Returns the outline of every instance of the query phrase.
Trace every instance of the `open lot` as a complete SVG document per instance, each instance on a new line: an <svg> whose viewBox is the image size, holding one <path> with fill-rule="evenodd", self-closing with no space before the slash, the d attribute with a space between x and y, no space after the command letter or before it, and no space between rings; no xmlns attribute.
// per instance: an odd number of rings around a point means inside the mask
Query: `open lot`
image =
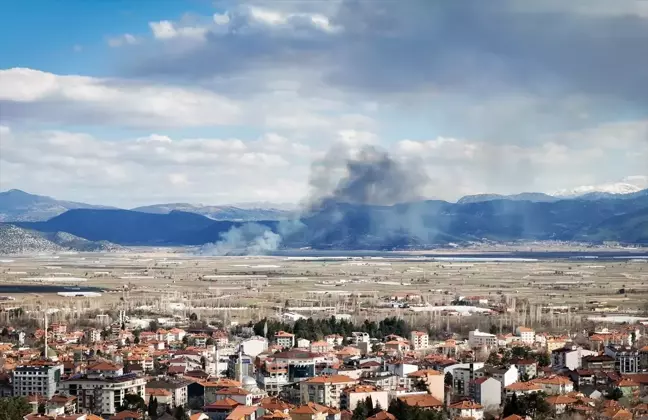
<svg viewBox="0 0 648 420"><path fill-rule="evenodd" d="M0 295L9 299L0 302L4 309L21 307L28 312L51 308L80 317L85 313L123 309L153 313L187 316L192 313L229 322L246 322L288 311L306 315L350 314L359 318L380 318L391 315L423 317L429 322L440 322L439 317L458 310L450 307L461 297L469 299L479 306L517 313L515 322L541 321L544 314L564 313L572 322L575 317L626 315L644 317L648 298L648 258L559 259L503 258L496 261L486 258L463 259L424 257L417 255L370 257L336 257L332 254L322 257L207 257L191 255L182 249L142 249L124 253L99 253L8 257L0 260Z"/></svg>

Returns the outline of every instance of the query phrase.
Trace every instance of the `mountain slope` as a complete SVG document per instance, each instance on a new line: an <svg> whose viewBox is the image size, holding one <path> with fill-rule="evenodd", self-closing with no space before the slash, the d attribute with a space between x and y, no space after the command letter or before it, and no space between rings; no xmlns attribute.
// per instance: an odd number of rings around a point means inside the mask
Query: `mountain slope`
<svg viewBox="0 0 648 420"><path fill-rule="evenodd" d="M631 243L644 241L643 224L648 215L644 212L648 207L648 194L637 194L630 198L611 198L598 200L576 199L543 202L503 199L464 203L451 203L435 200L399 204L391 206L377 206L330 202L303 215L299 221L260 221L256 223L282 235L281 246L292 248L305 246L322 249L388 249L415 246L429 246L487 240L498 241L533 240L576 240L595 241L614 240ZM78 209L69 211L46 222L18 223L19 226L44 232L68 232L79 237L95 241L104 240L123 245L197 245L219 241L224 233L246 223L231 221L216 221L196 214L176 211L166 214L153 214L124 210L100 210Z"/></svg>
<svg viewBox="0 0 648 420"><path fill-rule="evenodd" d="M10 224L0 224L0 254L45 253L63 251L64 248L51 241L47 240L37 232L33 232Z"/></svg>
<svg viewBox="0 0 648 420"><path fill-rule="evenodd" d="M200 215L190 213L175 211L168 214L151 214L127 210L107 210L75 209L44 222L27 222L17 223L19 226L44 232L66 232L91 241L99 241L103 240L123 245L151 245L176 243L175 238L180 238L192 232L197 232L210 226L215 221Z"/></svg>
<svg viewBox="0 0 648 420"><path fill-rule="evenodd" d="M234 206L214 206L196 205L185 203L170 203L168 204L159 204L134 208L131 210L142 212L156 214L167 214L173 211L180 211L198 214L214 220L247 221L270 220L276 220L285 219L291 217L292 212L273 208L242 208Z"/></svg>
<svg viewBox="0 0 648 420"><path fill-rule="evenodd" d="M546 202L557 201L559 198L542 193L522 193L510 195L490 194L481 194L465 196L458 200L456 204L464 204L487 201L496 200L530 201L535 202Z"/></svg>
<svg viewBox="0 0 648 420"><path fill-rule="evenodd" d="M629 243L648 245L648 207L631 213L610 218L590 229L581 236L583 240L604 241L619 241Z"/></svg>
<svg viewBox="0 0 648 420"><path fill-rule="evenodd" d="M67 201L57 200L50 197L30 194L23 191L14 189L0 193L0 222L17 221L44 221L61 214L71 209L88 208L108 208L104 206L98 206L82 203Z"/></svg>

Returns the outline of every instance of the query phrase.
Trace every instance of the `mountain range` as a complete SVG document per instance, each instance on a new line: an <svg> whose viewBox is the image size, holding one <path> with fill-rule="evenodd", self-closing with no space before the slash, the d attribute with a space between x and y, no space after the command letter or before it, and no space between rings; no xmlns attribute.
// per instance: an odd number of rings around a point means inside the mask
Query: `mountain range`
<svg viewBox="0 0 648 420"><path fill-rule="evenodd" d="M605 241L615 241L648 245L648 189L631 194L556 200L535 194L523 194L510 197L489 195L464 198L456 203L437 200L423 201L384 206L328 202L291 220L263 220L250 223L238 220L216 220L192 212L173 210L166 214L116 209L73 209L45 221L11 222L15 226L33 232L41 232L46 239L62 232L96 243L113 243L121 245L200 245L221 241L251 241L265 245L267 232L272 232L274 245L289 248L310 247L318 249L397 249L488 241L544 240L580 241L598 243ZM243 231L262 232L256 237L246 237ZM242 244L232 243L233 248L240 248ZM252 230L242 227L255 225Z"/></svg>
<svg viewBox="0 0 648 420"><path fill-rule="evenodd" d="M117 209L113 207L60 200L45 196L30 194L20 190L13 189L0 193L0 222L28 222L45 221L64 213L69 210L80 209ZM170 203L145 206L134 208L133 211L156 214L168 214L174 211L188 212L202 215L214 220L237 220L244 221L267 220L278 220L292 217L293 211L285 204L275 207L267 203L244 203L237 205L210 206L206 205L198 205L183 203Z"/></svg>

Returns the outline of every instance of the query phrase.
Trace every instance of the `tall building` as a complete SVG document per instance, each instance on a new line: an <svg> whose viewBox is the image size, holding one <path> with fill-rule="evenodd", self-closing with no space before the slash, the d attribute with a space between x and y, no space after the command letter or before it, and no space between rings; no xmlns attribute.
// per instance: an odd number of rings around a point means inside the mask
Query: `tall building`
<svg viewBox="0 0 648 420"><path fill-rule="evenodd" d="M146 380L134 374L124 374L122 366L103 362L88 367L86 375L77 375L61 382L60 387L61 393L77 397L79 408L83 412L106 416L116 414L117 408L122 405L127 394L136 394L145 400L145 390Z"/></svg>
<svg viewBox="0 0 648 420"><path fill-rule="evenodd" d="M49 399L55 394L59 385L64 368L63 364L57 362L46 360L38 360L16 367L13 374L13 390L14 396L23 396L23 397L35 395L42 396Z"/></svg>

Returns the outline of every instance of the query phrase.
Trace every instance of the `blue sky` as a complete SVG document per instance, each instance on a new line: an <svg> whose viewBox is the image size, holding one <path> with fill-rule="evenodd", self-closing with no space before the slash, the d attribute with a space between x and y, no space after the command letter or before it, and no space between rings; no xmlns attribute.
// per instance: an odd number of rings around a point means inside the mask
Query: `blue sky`
<svg viewBox="0 0 648 420"><path fill-rule="evenodd" d="M423 0L370 2L361 0L301 1L208 1L44 0L0 3L0 48L0 189L18 188L55 197L129 207L166 201L229 203L254 201L297 202L310 193L311 166L333 148L340 158L329 167L331 185L345 173L345 160L369 144L386 150L396 161L425 168L424 189L426 196L452 200L466 194L487 192L556 191L577 188L646 188L648 182L648 2L591 0L528 2L509 0L447 2Z"/></svg>

